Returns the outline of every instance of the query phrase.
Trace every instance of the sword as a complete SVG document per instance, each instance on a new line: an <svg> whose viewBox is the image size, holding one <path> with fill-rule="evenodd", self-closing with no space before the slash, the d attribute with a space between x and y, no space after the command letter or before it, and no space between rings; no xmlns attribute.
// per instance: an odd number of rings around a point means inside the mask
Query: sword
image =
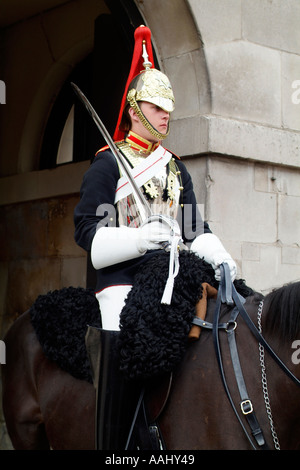
<svg viewBox="0 0 300 470"><path fill-rule="evenodd" d="M91 104L85 95L75 83L71 82L71 85L77 95L88 111L105 140L120 166L124 175L126 176L132 188L132 191L136 201L140 203L145 213L143 218L142 216L143 221L149 217L153 215L152 211L148 202L132 175L129 165L120 151L115 144L100 118Z"/></svg>
<svg viewBox="0 0 300 470"><path fill-rule="evenodd" d="M147 200L136 183L132 174L129 166L124 157L116 146L107 130L89 101L77 85L71 82L71 84L77 95L88 111L105 140L113 154L117 160L124 174L127 178L132 188L133 194L136 199L136 201L140 203L145 212L145 217L143 222L147 222L147 219L154 215ZM170 251L169 274L161 302L163 303L170 304L173 290L174 279L177 275L179 268L179 256L178 249L187 249L183 243L181 237L176 236L174 229L175 225L172 222L172 218L164 215L158 215L157 218L161 220L161 222L167 223L172 231L172 243L166 242L162 242L162 248L166 251Z"/></svg>

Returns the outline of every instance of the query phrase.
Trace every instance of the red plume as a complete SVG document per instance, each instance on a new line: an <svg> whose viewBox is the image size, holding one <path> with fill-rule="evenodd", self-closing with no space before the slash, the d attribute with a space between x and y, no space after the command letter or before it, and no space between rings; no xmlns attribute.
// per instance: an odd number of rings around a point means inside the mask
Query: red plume
<svg viewBox="0 0 300 470"><path fill-rule="evenodd" d="M142 57L143 49L143 40L145 43L149 61L152 63L152 68L154 67L154 63L152 47L151 40L151 32L149 28L145 26L139 26L135 31L134 35L135 43L132 60L131 67L127 81L122 100L118 119L116 128L114 134L113 138L115 141L124 140L124 132L119 129L123 112L126 102L126 98L129 86L131 82L141 71L145 70L143 66L144 58Z"/></svg>

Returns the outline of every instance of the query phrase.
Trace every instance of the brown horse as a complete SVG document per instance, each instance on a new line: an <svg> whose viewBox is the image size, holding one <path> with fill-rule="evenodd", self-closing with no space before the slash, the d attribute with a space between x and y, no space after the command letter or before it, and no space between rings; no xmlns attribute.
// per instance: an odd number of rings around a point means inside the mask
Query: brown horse
<svg viewBox="0 0 300 470"><path fill-rule="evenodd" d="M27 311L12 325L5 338L7 357L3 370L3 409L9 435L15 449L94 449L95 392L92 384L72 376L45 357L30 320L30 315ZM226 381L233 401L239 411L240 423L225 392L219 370L211 331L202 328L199 340L189 344L183 360L174 372L171 390L165 407L156 421L166 448L172 450L219 449L252 449L257 447L246 422L246 416L239 409L240 400L228 346L226 330L219 330L219 344ZM264 394L262 388L262 372L258 341L250 331L243 318L238 315L235 331L238 352L245 383L259 423L269 448L300 449L300 387L291 380L266 351L265 360ZM293 348L300 333L300 283L294 283L272 292L265 298L262 313L262 332L273 349L296 377L300 377L298 356ZM261 296L255 295L247 299L245 306L249 316L256 325ZM213 322L216 300L209 300L206 322ZM221 320L225 322L233 307L222 305Z"/></svg>
<svg viewBox="0 0 300 470"><path fill-rule="evenodd" d="M94 449L94 430L95 394L93 385L84 380L77 379L64 371L54 362L47 359L38 340L30 320L29 310L19 317L14 323L5 337L6 351L6 365L2 367L3 389L3 410L9 435L15 449L35 450L52 448L68 450L79 449Z"/></svg>
<svg viewBox="0 0 300 470"><path fill-rule="evenodd" d="M208 449L212 450L245 449L258 448L247 426L246 417L241 412L239 404L241 400L238 392L237 383L233 370L226 331L220 331L220 348L222 353L224 370L228 387L246 430L251 437L252 443L247 438L227 399L218 370L218 365L212 338L212 333L208 330L202 330L199 341L191 346L185 356L184 360L176 374L170 399L159 422L162 435L164 436L167 449ZM300 387L292 381L266 352L265 361L266 377L262 378L262 370L260 362L258 342L242 318L238 318L236 330L236 339L240 362L249 396L252 401L256 416L269 448L300 449ZM283 361L296 376L300 377L299 361L293 361L293 342L300 334L300 283L296 283L269 294L264 301L262 320L262 329L273 350L277 352ZM255 296L246 300L246 309L249 316L256 325L260 300ZM268 404L263 397L262 381L267 382ZM209 308L208 312L212 320L213 308ZM268 418L267 410L269 403L271 408Z"/></svg>

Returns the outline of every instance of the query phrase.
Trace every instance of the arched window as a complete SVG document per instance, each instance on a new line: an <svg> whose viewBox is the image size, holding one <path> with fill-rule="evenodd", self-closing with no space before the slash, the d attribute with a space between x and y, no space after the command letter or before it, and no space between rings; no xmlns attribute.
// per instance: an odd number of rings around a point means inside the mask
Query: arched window
<svg viewBox="0 0 300 470"><path fill-rule="evenodd" d="M89 114L76 96L70 82L76 83L90 101L109 132L113 135L118 117L120 104L130 68L134 43L134 29L144 22L132 1L126 2L126 9L120 1L107 2L112 12L112 15L101 15L95 20L94 41L94 51L80 63L72 72L61 89L53 106L45 131L40 156L40 169L47 169L54 168L58 165L92 159L97 150L107 144L104 140ZM157 62L155 57L155 67Z"/></svg>
<svg viewBox="0 0 300 470"><path fill-rule="evenodd" d="M80 63L72 72L61 89L53 106L51 113L49 117L44 135L40 158L40 169L45 169L54 168L61 164L80 161L90 158L83 150L85 136L87 136L87 131L86 127L91 127L85 116L81 116L82 112L81 105L76 101L74 92L71 86L72 81L85 90L86 95L90 92L92 87L91 79L93 58L91 54ZM76 135L76 128L78 128L77 119L81 125L81 131Z"/></svg>
<svg viewBox="0 0 300 470"><path fill-rule="evenodd" d="M60 140L56 160L56 164L58 165L74 161L73 160L73 151L74 129L74 105L73 105L66 120Z"/></svg>

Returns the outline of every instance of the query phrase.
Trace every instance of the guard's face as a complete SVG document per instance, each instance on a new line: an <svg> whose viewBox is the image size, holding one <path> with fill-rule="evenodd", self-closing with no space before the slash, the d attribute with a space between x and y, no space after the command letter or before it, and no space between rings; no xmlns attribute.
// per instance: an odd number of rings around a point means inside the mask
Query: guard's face
<svg viewBox="0 0 300 470"><path fill-rule="evenodd" d="M154 104L144 101L139 102L140 109L146 118L155 129L160 133L164 135L168 132L168 124L170 116L169 112L166 111ZM159 139L155 137L145 128L136 114L131 107L132 131L135 132L142 137L152 142L157 142Z"/></svg>

